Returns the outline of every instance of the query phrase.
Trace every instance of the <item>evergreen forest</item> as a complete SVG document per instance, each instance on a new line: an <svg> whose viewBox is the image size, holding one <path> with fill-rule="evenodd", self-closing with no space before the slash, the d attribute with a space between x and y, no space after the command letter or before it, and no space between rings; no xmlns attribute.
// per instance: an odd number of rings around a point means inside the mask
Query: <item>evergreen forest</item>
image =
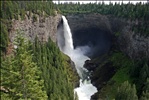
<svg viewBox="0 0 149 100"><path fill-rule="evenodd" d="M75 86L74 81L75 81L79 80L76 74L72 69L70 63L70 59L60 51L54 42L49 38L48 42L47 43L43 43L38 40L38 38L37 37L33 43L29 41L25 38L23 36L24 32L18 31L17 36L14 41L13 45L17 47L11 51L11 55L7 53L12 49L7 47L12 44L9 40L9 33L11 29L11 20L13 19L18 20L18 18L24 19L26 12L27 11L31 12L35 14L39 14L41 17L43 13L43 10L46 14L45 17L48 16L54 16L54 6L52 1L45 2L37 1L1 1L1 38L0 46L1 56L1 78L0 82L1 84L0 88L1 92L1 100L73 100L74 96L73 94L74 84Z"/></svg>
<svg viewBox="0 0 149 100"><path fill-rule="evenodd" d="M64 15L77 14L84 14L97 13L108 16L112 16L123 19L131 21L138 21L139 25L133 26L132 31L141 36L148 37L149 35L149 3L144 4L138 3L135 5L130 3L126 4L111 4L107 5L103 3L91 3L87 4L73 3L64 3L54 4L51 0L43 1L19 1L6 0L0 1L1 7L0 11L1 29L0 41L1 62L0 71L1 75L0 84L1 100L74 100L74 92L75 84L78 80L77 74L71 66L70 62L70 58L61 52L56 44L49 38L48 42L43 43L36 37L33 43L27 39L23 37L24 32L23 34L20 30L16 33L17 35L13 44L15 46L11 51L11 53L8 53L10 50L9 46L13 43L10 42L9 36L12 26L12 19L18 20L19 19L24 20L25 16L28 11L34 14L39 14L37 15L46 17L51 16L56 16L56 11L60 14ZM109 61L115 67L117 72L115 74L109 81L107 85L100 91L102 96L106 97L106 100L149 100L149 59L147 58L140 59L138 60L132 59L119 50L115 50L107 57L109 57L102 65ZM35 16L33 18L37 19Z"/></svg>

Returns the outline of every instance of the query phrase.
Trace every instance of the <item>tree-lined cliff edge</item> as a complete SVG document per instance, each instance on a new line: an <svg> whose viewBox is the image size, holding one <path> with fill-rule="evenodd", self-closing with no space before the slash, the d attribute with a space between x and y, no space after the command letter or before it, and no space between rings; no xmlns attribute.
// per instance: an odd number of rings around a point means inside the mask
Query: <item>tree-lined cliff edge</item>
<svg viewBox="0 0 149 100"><path fill-rule="evenodd" d="M112 4L108 5L102 4L57 4L59 5L54 4L50 1L5 1L1 1L1 46L0 44L2 61L1 68L1 74L2 78L1 83L1 92L3 99L14 100L22 98L22 99L29 98L33 99L32 95L36 95L41 91L43 91L43 100L47 99L52 100L50 99L56 100L54 99L72 100L73 96L73 89L72 85L77 81L76 73L73 72L70 63L70 59L61 53L57 47L52 41L56 42L56 35L57 27L61 19L61 14L66 15L72 31L76 45L80 45L82 43L81 38L87 41L82 37L76 38L75 36L76 32L82 32L88 29L88 32L92 32L92 29L97 29L106 33L111 34L111 42L112 44L109 50L103 55L97 56L90 61L84 64L89 68L93 66L90 64L96 65L95 69L91 69L93 72L91 76L92 83L98 88L99 92L91 98L94 100L103 99L113 99L120 100L126 97L125 100L129 100L130 97L135 97L132 99L136 100L139 99L143 100L147 100L149 92L148 88L149 68L149 29L148 31L149 23L148 19L149 15L149 8L148 4L143 4L139 3L135 5L131 4L114 5ZM26 44L21 43L21 48L14 49L15 45L14 44L17 31L25 36L22 36L32 41L31 43ZM25 86L25 82L22 80L36 82L40 84L36 91L32 86L32 82L29 83L31 86L22 91L18 90L24 86ZM33 69L38 70L37 73L38 78L33 77L34 75L30 73L32 73ZM35 66L28 69L29 70L24 69L24 64L32 64L29 66ZM23 77L24 73L23 72L27 71L26 75L30 77L25 79ZM25 59L27 55L31 60ZM31 91L31 95L25 91ZM15 80L16 84L12 84ZM41 90L36 93L37 90ZM85 31L83 35L81 36L85 35Z"/></svg>

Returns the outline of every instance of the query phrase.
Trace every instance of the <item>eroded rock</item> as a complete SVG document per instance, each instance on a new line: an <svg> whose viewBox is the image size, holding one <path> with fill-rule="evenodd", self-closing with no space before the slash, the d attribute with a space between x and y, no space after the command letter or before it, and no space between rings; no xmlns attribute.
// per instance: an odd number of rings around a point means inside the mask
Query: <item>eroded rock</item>
<svg viewBox="0 0 149 100"><path fill-rule="evenodd" d="M30 17L27 11L27 14L24 20L12 20L12 31L11 29L9 37L11 42L13 42L16 35L17 31L21 32L25 34L25 38L26 36L29 40L33 41L36 36L38 37L40 41L45 42L47 42L49 37L51 37L52 41L56 42L56 36L57 28L58 24L61 19L61 15L59 14L58 14L55 16L47 16L49 17L44 16L40 16L36 14L30 14Z"/></svg>

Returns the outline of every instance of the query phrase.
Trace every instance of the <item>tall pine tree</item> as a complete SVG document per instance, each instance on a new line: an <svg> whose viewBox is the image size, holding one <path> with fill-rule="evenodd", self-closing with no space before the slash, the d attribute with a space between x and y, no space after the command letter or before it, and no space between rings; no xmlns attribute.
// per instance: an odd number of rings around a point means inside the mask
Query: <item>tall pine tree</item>
<svg viewBox="0 0 149 100"><path fill-rule="evenodd" d="M118 89L118 91L116 95L115 100L138 100L138 97L137 97L135 85L131 86L131 84L127 81L125 81Z"/></svg>
<svg viewBox="0 0 149 100"><path fill-rule="evenodd" d="M36 63L33 62L32 57L31 51L29 49L29 42L22 37L22 36L18 34L18 35L16 38L15 45L17 45L17 49L14 50L14 55L11 56L6 58L5 61L2 62L2 70L1 87L5 87L4 88L8 93L10 98L12 98L12 100L33 100L47 100L47 96L45 91L43 90L44 84L43 86L44 81L41 79L40 75L41 73L36 64ZM3 100L5 100L4 98Z"/></svg>

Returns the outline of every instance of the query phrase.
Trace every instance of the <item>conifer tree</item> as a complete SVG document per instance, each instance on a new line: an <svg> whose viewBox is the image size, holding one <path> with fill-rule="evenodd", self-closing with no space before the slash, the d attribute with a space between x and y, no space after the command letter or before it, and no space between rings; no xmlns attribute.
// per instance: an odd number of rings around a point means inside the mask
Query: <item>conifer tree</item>
<svg viewBox="0 0 149 100"><path fill-rule="evenodd" d="M68 81L70 77L70 74L74 74L73 72L69 73L70 69L65 68L66 66L70 67L70 65L67 65L66 62L62 56L61 52L60 51L56 45L52 42L50 38L49 37L49 41L46 43L39 43L38 39L36 37L35 43L33 47L34 53L34 60L37 61L38 65L42 71L42 76L44 80L44 86L48 96L48 100L73 100L74 96L73 95L73 82ZM41 46L37 46L37 44L39 45ZM38 47L40 48L37 48Z"/></svg>
<svg viewBox="0 0 149 100"><path fill-rule="evenodd" d="M149 78L148 78L144 88L143 94L142 95L141 100L149 100Z"/></svg>
<svg viewBox="0 0 149 100"><path fill-rule="evenodd" d="M33 62L31 51L29 50L29 46L28 41L23 38L22 36L18 35L15 42L16 42L15 45L17 45L17 49L15 50L14 51L15 56L7 57L5 61L2 63L2 67L6 69L2 71L2 76L1 85L8 89L9 96L14 100L18 100L16 99L23 100L46 100L47 98L46 92L43 89L43 81L40 76L41 73L36 64L36 63Z"/></svg>
<svg viewBox="0 0 149 100"><path fill-rule="evenodd" d="M116 95L115 100L138 100L138 98L136 94L136 90L135 85L131 86L131 84L127 81L125 81L118 89L118 91Z"/></svg>

